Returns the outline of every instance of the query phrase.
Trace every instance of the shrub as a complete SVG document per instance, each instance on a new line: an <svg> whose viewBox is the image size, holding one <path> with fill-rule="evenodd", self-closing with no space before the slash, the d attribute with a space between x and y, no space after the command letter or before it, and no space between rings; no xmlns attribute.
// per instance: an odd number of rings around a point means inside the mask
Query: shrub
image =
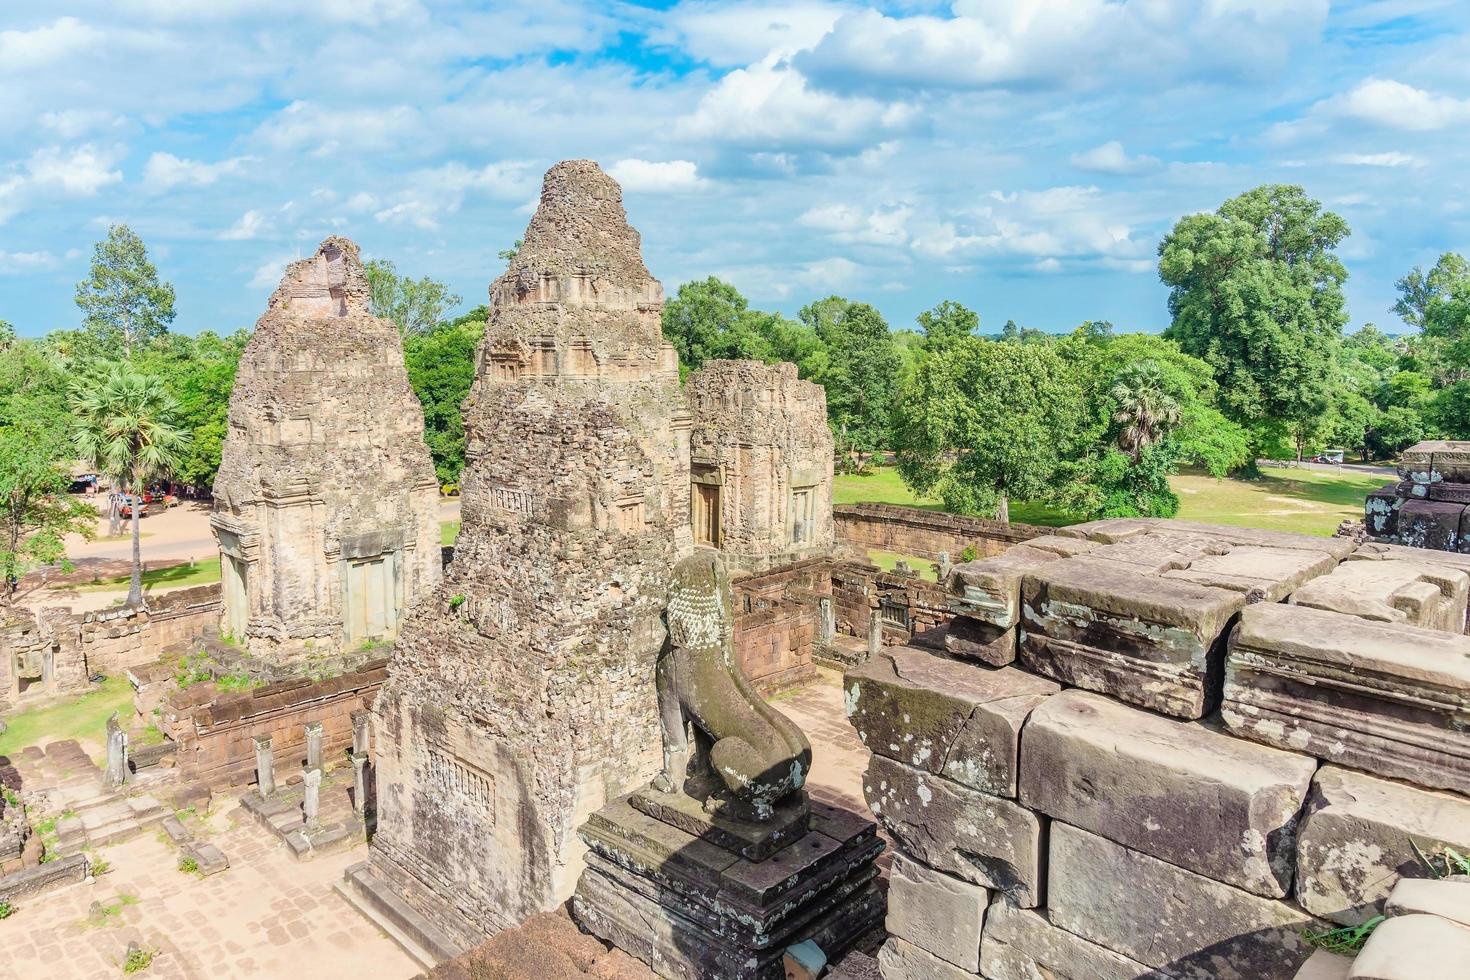
<svg viewBox="0 0 1470 980"><path fill-rule="evenodd" d="M156 954L154 950L147 948L134 946L129 948L128 952L123 964L123 973L129 975L147 970L150 966Z"/></svg>
<svg viewBox="0 0 1470 980"><path fill-rule="evenodd" d="M977 560L978 556L978 550L974 544L968 544L962 551L959 559L963 562L969 562Z"/></svg>
<svg viewBox="0 0 1470 980"><path fill-rule="evenodd" d="M181 856L178 862L178 868L181 872L195 874L199 873L199 866L197 860L192 856Z"/></svg>
<svg viewBox="0 0 1470 980"><path fill-rule="evenodd" d="M15 911L15 907L8 901L4 900L0 900L0 920L8 919Z"/></svg>

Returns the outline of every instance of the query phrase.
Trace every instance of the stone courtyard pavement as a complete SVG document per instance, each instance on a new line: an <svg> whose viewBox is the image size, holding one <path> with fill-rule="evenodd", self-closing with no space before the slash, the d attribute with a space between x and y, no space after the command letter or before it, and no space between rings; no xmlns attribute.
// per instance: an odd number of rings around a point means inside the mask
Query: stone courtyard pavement
<svg viewBox="0 0 1470 980"><path fill-rule="evenodd" d="M130 941L159 951L143 978L205 980L240 977L325 978L359 976L382 980L415 977L420 971L410 958L331 890L346 866L366 858L366 845L300 862L226 798L218 799L209 839L224 851L232 867L205 879L177 870L177 851L152 832L100 851L113 868L90 884L18 901L16 914L0 923L0 976L8 980L118 977ZM116 911L89 922L93 902Z"/></svg>

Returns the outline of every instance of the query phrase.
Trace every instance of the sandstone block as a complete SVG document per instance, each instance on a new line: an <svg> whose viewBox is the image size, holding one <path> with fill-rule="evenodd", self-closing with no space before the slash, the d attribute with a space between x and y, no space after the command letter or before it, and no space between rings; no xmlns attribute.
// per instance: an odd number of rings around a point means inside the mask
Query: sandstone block
<svg viewBox="0 0 1470 980"><path fill-rule="evenodd" d="M978 974L963 970L897 937L890 937L880 950L877 959L883 980L975 980Z"/></svg>
<svg viewBox="0 0 1470 980"><path fill-rule="evenodd" d="M1041 891L1041 821L1035 814L1008 800L986 794L875 754L864 777L864 791L869 807L902 850L932 868L1006 894L1016 906L1033 907L1039 903Z"/></svg>
<svg viewBox="0 0 1470 980"><path fill-rule="evenodd" d="M1058 528L1054 534L1064 537L1075 537L1103 544L1111 544L1133 537L1150 533L1162 520L1155 518L1116 518L1097 520Z"/></svg>
<svg viewBox="0 0 1470 980"><path fill-rule="evenodd" d="M1298 813L1305 802L1317 760L1253 744L1191 724L1174 721L1128 707L1096 694L1073 690L1052 697L1033 711L1026 728L1020 792L1022 805L1170 863L1267 897L1283 897L1291 887Z"/></svg>
<svg viewBox="0 0 1470 980"><path fill-rule="evenodd" d="M1337 954L1318 948L1301 968L1293 980L1347 980L1353 961L1352 957Z"/></svg>
<svg viewBox="0 0 1470 980"><path fill-rule="evenodd" d="M1098 560L1090 555L1051 562L1027 575L1023 584L1023 623L1019 653L1023 665L1048 677L1178 717L1197 718L1209 712L1218 698L1218 665L1223 652L1222 634L1245 603L1245 596L1237 592L1131 571L1122 563Z"/></svg>
<svg viewBox="0 0 1470 980"><path fill-rule="evenodd" d="M1337 560L1326 551L1245 545L1234 547L1224 554L1207 554L1193 560L1186 568L1166 570L1164 576L1243 593L1259 601L1279 602L1309 581L1330 572L1337 564Z"/></svg>
<svg viewBox="0 0 1470 980"><path fill-rule="evenodd" d="M1261 980L1289 980L1312 951L1299 934L1311 919L1285 902L1265 899L1180 868L1060 822L1052 822L1048 880L1048 906L1052 923L1147 965L1172 971L1198 967L1207 976L1231 976Z"/></svg>
<svg viewBox="0 0 1470 980"><path fill-rule="evenodd" d="M1016 763L1020 729L1031 709L1061 688L1053 682L1010 668L991 670L949 660L911 648L893 648L845 675L847 715L870 751L932 773L940 774L968 787L1001 796L1015 797L1017 778Z"/></svg>
<svg viewBox="0 0 1470 980"><path fill-rule="evenodd" d="M1398 482L1393 482L1369 493L1365 501L1365 525L1370 536L1387 538L1395 536L1397 532L1397 517L1403 498L1398 489Z"/></svg>
<svg viewBox="0 0 1470 980"><path fill-rule="evenodd" d="M1358 924L1378 914L1399 876L1428 877L1414 850L1414 844L1427 854L1447 845L1462 851L1470 850L1470 799L1447 793L1431 791L1328 765L1319 770L1298 840L1296 896L1303 909L1343 925Z"/></svg>
<svg viewBox="0 0 1470 980"><path fill-rule="evenodd" d="M951 603L956 612L1003 629L1015 628L1020 622L1020 591L1022 580L1027 571L1061 558L1057 551L1033 548L1023 544L1011 548L999 555L954 566L950 581L951 589L955 596Z"/></svg>
<svg viewBox="0 0 1470 980"><path fill-rule="evenodd" d="M1389 916L1423 913L1436 915L1470 928L1470 875L1444 879L1422 878L1401 878L1394 886L1386 902L1384 913Z"/></svg>
<svg viewBox="0 0 1470 980"><path fill-rule="evenodd" d="M890 874L886 928L889 933L971 973L978 973L981 934L989 893L985 888L933 870L901 854L895 854Z"/></svg>
<svg viewBox="0 0 1470 980"><path fill-rule="evenodd" d="M1401 478L1425 486L1441 482L1470 483L1470 442L1461 441L1430 440L1419 443L1403 451L1398 466L1398 473Z"/></svg>
<svg viewBox="0 0 1470 980"><path fill-rule="evenodd" d="M1025 542L1026 547L1034 549L1053 552L1062 557L1072 557L1080 554L1084 554L1098 547L1098 543L1083 538L1063 536L1059 533L1030 539Z"/></svg>
<svg viewBox="0 0 1470 980"><path fill-rule="evenodd" d="M1311 608L1265 603L1248 606L1232 636L1226 663L1222 719L1230 730L1243 737L1426 786L1470 791L1470 637L1398 624L1380 623Z"/></svg>
<svg viewBox="0 0 1470 980"><path fill-rule="evenodd" d="M987 622L967 616L957 615L952 619L944 636L944 650L957 657L999 667L1008 665L1016 659L1016 652L1018 631L1015 627L1001 628Z"/></svg>
<svg viewBox="0 0 1470 980"><path fill-rule="evenodd" d="M1133 980L1162 978L1167 976L1134 960L1054 926L1042 912L1018 909L1003 900L996 900L988 912L981 945L981 974L989 980Z"/></svg>
<svg viewBox="0 0 1470 980"><path fill-rule="evenodd" d="M1451 980L1466 976L1466 965L1470 963L1470 930L1437 916L1429 915L1406 915L1388 919L1377 927L1355 959L1348 975L1349 980Z"/></svg>
<svg viewBox="0 0 1470 980"><path fill-rule="evenodd" d="M1434 551L1378 542L1365 542L1343 561L1383 561L1400 560L1454 569L1470 573L1470 555L1454 552Z"/></svg>
<svg viewBox="0 0 1470 980"><path fill-rule="evenodd" d="M1470 591L1470 576L1463 571L1430 564L1404 560L1347 561L1326 575L1304 584L1291 595L1290 604L1344 613L1375 621L1399 623L1459 633L1463 631L1467 595Z"/></svg>
<svg viewBox="0 0 1470 980"><path fill-rule="evenodd" d="M1203 523L1195 521L1172 519L1160 523L1169 529L1178 532L1190 531L1209 535L1234 547L1249 546L1325 552L1340 561L1356 548L1355 542L1346 538L1328 538L1298 533Z"/></svg>
<svg viewBox="0 0 1470 980"><path fill-rule="evenodd" d="M1402 502L1397 517L1397 536L1400 543L1412 547L1449 551L1456 551L1460 545L1459 530L1466 506L1463 504L1445 501L1422 500L1415 498Z"/></svg>

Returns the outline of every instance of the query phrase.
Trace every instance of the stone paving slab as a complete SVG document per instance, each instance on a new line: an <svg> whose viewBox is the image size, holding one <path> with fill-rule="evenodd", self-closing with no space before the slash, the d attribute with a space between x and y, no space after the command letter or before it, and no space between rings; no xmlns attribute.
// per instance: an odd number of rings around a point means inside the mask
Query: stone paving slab
<svg viewBox="0 0 1470 980"><path fill-rule="evenodd" d="M217 978L362 977L377 980L407 980L419 973L419 966L331 890L346 867L366 857L363 845L298 865L265 831L246 819L230 829L228 816L216 814L209 823L216 831L211 843L230 856L230 871L205 878L176 871L176 854L150 833L103 851L114 868L95 882L19 903L17 913L0 925L1 974L8 980L83 980L121 976L120 963L131 940L160 951L145 977L149 980L213 980ZM137 903L125 905L102 926L86 924L91 902L113 903L121 894L137 897Z"/></svg>

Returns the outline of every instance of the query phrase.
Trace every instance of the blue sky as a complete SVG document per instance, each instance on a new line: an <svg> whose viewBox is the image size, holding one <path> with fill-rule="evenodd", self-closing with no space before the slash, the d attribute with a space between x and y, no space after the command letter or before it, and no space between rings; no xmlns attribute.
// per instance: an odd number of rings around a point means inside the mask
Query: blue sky
<svg viewBox="0 0 1470 980"><path fill-rule="evenodd" d="M1344 246L1351 322L1403 329L1390 312L1396 278L1447 250L1470 251L1470 53L1465 0L958 0L954 3L574 2L483 3L419 0L7 0L0 12L0 315L28 336L78 323L73 290L109 221L132 225L178 292L177 330L230 329L254 323L287 260L309 253L327 233L344 233L406 273L444 278L473 306L503 265L495 256L525 228L543 171L560 158L593 157L621 181L650 266L671 294L680 282L713 274L732 280L759 306L787 311L830 292L874 302L897 328L943 298L970 304L993 332L1008 319L1054 331L1103 317L1126 329L1159 329L1168 322L1154 251L1173 221L1265 181L1297 182L1347 219L1354 233Z"/></svg>

